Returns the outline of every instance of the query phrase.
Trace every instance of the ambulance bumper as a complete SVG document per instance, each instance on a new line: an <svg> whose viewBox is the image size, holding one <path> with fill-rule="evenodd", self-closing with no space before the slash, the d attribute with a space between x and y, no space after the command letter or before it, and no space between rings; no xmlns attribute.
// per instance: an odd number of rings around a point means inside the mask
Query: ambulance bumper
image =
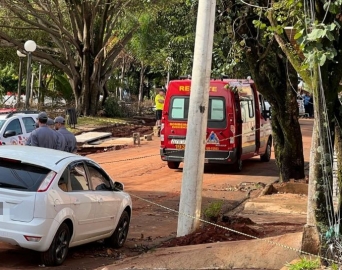
<svg viewBox="0 0 342 270"><path fill-rule="evenodd" d="M224 164L234 164L237 159L237 150L235 149L231 151L206 151L205 154L205 163ZM163 161L184 162L184 150L180 150L170 149L161 148L160 151L161 158Z"/></svg>

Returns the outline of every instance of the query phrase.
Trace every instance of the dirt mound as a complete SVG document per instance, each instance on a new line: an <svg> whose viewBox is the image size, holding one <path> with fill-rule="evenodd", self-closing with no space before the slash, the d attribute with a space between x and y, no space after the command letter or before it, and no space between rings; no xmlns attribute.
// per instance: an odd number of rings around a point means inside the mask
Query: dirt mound
<svg viewBox="0 0 342 270"><path fill-rule="evenodd" d="M243 235L223 228L210 225L205 225L194 232L186 236L174 238L162 244L162 247L169 247L191 245L201 244L206 243L223 242L227 241L248 240L253 239ZM217 225L223 226L242 233L257 237L260 235L260 232L250 226L254 224L251 220L247 218L235 217L226 217L226 222L218 222Z"/></svg>
<svg viewBox="0 0 342 270"><path fill-rule="evenodd" d="M123 125L119 126L115 126L105 127L99 128L93 131L104 132L111 132L113 137L132 137L132 134L135 133L139 132L141 137L142 136L145 135L150 134L152 133L152 129L151 126L135 125Z"/></svg>

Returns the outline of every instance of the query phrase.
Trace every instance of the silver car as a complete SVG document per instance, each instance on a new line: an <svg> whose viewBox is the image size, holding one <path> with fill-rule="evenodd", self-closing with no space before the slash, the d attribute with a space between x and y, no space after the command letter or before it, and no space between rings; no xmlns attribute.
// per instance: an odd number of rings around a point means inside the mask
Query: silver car
<svg viewBox="0 0 342 270"><path fill-rule="evenodd" d="M65 152L43 148L28 146L5 145L1 146L0 155L0 241L37 251L41 253L42 263L46 265L61 265L67 256L68 248L98 240L103 239L110 245L117 248L122 247L127 237L132 210L132 204L130 196L123 191L123 184L113 181L107 173L96 163L91 159Z"/></svg>

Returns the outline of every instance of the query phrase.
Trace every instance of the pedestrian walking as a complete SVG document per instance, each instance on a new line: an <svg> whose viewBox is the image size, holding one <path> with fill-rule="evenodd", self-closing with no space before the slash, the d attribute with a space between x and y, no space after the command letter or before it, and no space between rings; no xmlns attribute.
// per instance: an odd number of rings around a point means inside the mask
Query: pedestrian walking
<svg viewBox="0 0 342 270"><path fill-rule="evenodd" d="M156 126L160 126L161 125L162 113L164 106L165 97L165 93L164 90L160 90L159 93L160 94L157 94L155 98L156 110Z"/></svg>
<svg viewBox="0 0 342 270"><path fill-rule="evenodd" d="M303 96L304 105L305 109L305 114L309 116L310 116L310 111L309 113L310 107L310 97L309 95L305 93Z"/></svg>
<svg viewBox="0 0 342 270"><path fill-rule="evenodd" d="M75 135L66 129L65 124L65 119L61 116L57 116L54 121L56 130L63 135L66 141L67 146L66 147L66 151L72 153L76 153L77 151L77 144L76 140Z"/></svg>
<svg viewBox="0 0 342 270"><path fill-rule="evenodd" d="M57 149L57 146L58 142L57 136L54 131L51 130L47 125L48 116L46 112L40 112L38 115L37 121L39 127L32 131L30 136L26 143L26 145L41 147L53 149Z"/></svg>
<svg viewBox="0 0 342 270"><path fill-rule="evenodd" d="M310 118L314 117L314 102L312 94L310 94L309 96L310 100L309 98L308 110L309 116Z"/></svg>
<svg viewBox="0 0 342 270"><path fill-rule="evenodd" d="M52 129L57 136L57 150L63 151L67 151L67 145L66 140L63 134L60 133L55 130L55 124L53 119L49 118L48 117L47 126L51 129Z"/></svg>

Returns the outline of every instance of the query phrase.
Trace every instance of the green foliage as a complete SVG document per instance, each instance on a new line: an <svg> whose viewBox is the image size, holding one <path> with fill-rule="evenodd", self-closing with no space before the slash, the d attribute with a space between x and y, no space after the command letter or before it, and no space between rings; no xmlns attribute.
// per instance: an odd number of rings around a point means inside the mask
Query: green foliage
<svg viewBox="0 0 342 270"><path fill-rule="evenodd" d="M13 64L9 64L4 67L5 68L0 69L0 91L4 94L6 94L7 91L16 91L18 82L18 78L17 71L14 70L14 68Z"/></svg>
<svg viewBox="0 0 342 270"><path fill-rule="evenodd" d="M57 91L59 95L67 101L70 102L73 98L73 92L72 88L68 79L65 75L58 74L57 76L56 74L54 78L55 82L55 86Z"/></svg>
<svg viewBox="0 0 342 270"><path fill-rule="evenodd" d="M105 104L104 103L104 108L105 112L108 117L121 117L123 116L122 109L120 105L119 100L115 97L109 97L108 99L107 97Z"/></svg>
<svg viewBox="0 0 342 270"><path fill-rule="evenodd" d="M207 220L216 222L217 221L222 210L223 201L215 201L211 203L210 203L208 207L204 210L204 216Z"/></svg>
<svg viewBox="0 0 342 270"><path fill-rule="evenodd" d="M320 263L319 259L313 260L308 259L304 258L303 257L300 261L294 264L291 264L287 265L288 269L291 270L312 270L320 268Z"/></svg>

